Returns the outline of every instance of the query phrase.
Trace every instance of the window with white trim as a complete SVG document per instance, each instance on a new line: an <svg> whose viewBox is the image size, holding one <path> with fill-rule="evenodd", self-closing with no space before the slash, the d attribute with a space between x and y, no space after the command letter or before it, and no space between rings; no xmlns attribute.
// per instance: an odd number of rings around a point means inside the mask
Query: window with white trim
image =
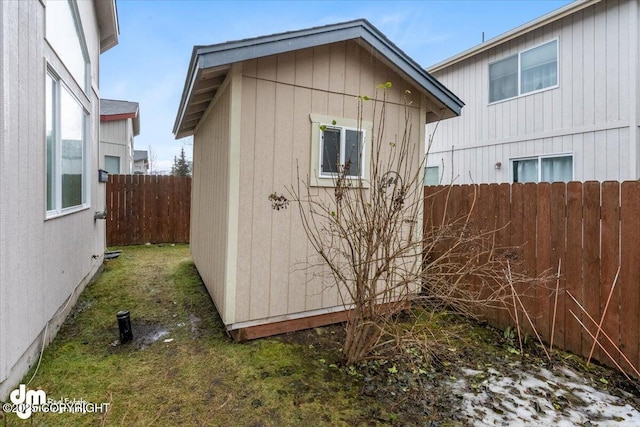
<svg viewBox="0 0 640 427"><path fill-rule="evenodd" d="M363 166L362 158L363 152L364 130L355 129L322 124L320 127L321 136L320 151L320 176L329 178L337 176L339 172L344 171L344 175L348 177L363 177Z"/></svg>
<svg viewBox="0 0 640 427"><path fill-rule="evenodd" d="M441 182L439 172L439 166L427 166L425 169L425 174L424 185L427 186L440 185Z"/></svg>
<svg viewBox="0 0 640 427"><path fill-rule="evenodd" d="M87 203L86 189L87 173L86 158L87 154L86 119L87 115L82 105L61 80L53 72L48 72L46 79L46 209L48 215L56 215L75 208L82 207Z"/></svg>
<svg viewBox="0 0 640 427"><path fill-rule="evenodd" d="M359 120L321 115L313 113L309 115L311 123L311 157L309 174L312 186L331 187L335 185L335 179L340 171L345 170L345 178L350 179L362 179L361 183L362 187L368 187L368 161L370 154L367 149L368 143L372 133L373 123Z"/></svg>
<svg viewBox="0 0 640 427"><path fill-rule="evenodd" d="M121 160L119 156L115 156L105 155L105 170L110 174L119 174L121 173L120 164L120 160Z"/></svg>
<svg viewBox="0 0 640 427"><path fill-rule="evenodd" d="M85 40L83 35L83 31L76 2L71 0L65 1L48 1L45 9L46 13L46 38L49 43L81 89L87 94L90 87L90 75L89 58Z"/></svg>
<svg viewBox="0 0 640 427"><path fill-rule="evenodd" d="M489 103L492 103L549 88L558 86L558 40L556 39L538 46L507 57L489 64Z"/></svg>
<svg viewBox="0 0 640 427"><path fill-rule="evenodd" d="M540 182L568 182L573 180L573 155L557 155L555 156L542 156L518 159L512 159L513 183Z"/></svg>

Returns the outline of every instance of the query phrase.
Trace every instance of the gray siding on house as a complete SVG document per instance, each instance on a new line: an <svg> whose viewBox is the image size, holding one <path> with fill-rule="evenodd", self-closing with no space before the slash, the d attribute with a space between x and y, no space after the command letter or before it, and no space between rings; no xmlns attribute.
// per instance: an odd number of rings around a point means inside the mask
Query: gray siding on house
<svg viewBox="0 0 640 427"><path fill-rule="evenodd" d="M88 208L46 220L45 191L45 76L47 62L64 71L60 61L45 40L45 9L41 1L0 2L0 267L0 399L5 398L7 394L38 359L39 347L52 339L81 290L101 266L104 252L104 222L93 220L93 212L104 208L104 186L98 185L96 173L89 172ZM92 85L87 93L78 93L77 88L72 88L90 115L87 130L89 140L87 154L89 171L98 169L98 109L97 76L100 37L93 2L77 2L93 71Z"/></svg>
<svg viewBox="0 0 640 427"><path fill-rule="evenodd" d="M454 177L456 183L511 182L510 159L521 157L566 153L573 154L574 180L618 180L637 179L638 99L638 9L636 0L609 0L600 2L432 74L467 103L461 117L442 122L434 132L434 125L428 126L428 134L434 137L428 161L430 166L439 165L447 183ZM558 87L488 105L488 63L557 38L559 47ZM496 162L503 164L496 170Z"/></svg>
<svg viewBox="0 0 640 427"><path fill-rule="evenodd" d="M104 121L100 121L100 165L104 168L104 155L120 157L121 174L129 174L133 173L133 128L132 119L122 119L124 120Z"/></svg>
<svg viewBox="0 0 640 427"><path fill-rule="evenodd" d="M44 145L9 143L13 141L43 141L44 129L44 108L38 108L44 98L44 71L42 61L42 40L44 36L44 14L42 5L36 2L1 2L0 46L2 65L2 79L0 83L3 130L0 134L0 382L7 378L9 370L24 350L22 337L31 337L32 341L44 325L44 300L36 293L36 283L43 280L43 271L33 271L32 266L43 264L44 254L42 243L44 208L44 181L31 179L30 165L43 164ZM34 227L15 224L19 218L29 217L32 226L36 224L35 215L41 221ZM33 312L28 307L38 307Z"/></svg>

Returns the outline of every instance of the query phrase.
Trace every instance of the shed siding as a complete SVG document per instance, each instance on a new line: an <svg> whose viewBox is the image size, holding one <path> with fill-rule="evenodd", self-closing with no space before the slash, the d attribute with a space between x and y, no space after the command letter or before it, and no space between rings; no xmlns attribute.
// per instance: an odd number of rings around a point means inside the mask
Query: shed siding
<svg viewBox="0 0 640 427"><path fill-rule="evenodd" d="M55 61L54 54L46 45L44 33L45 23L43 2L33 1L3 2L0 6L0 157L0 401L37 360L44 330L48 342L52 339L83 287L97 271L102 263L104 248L104 222L93 220L93 212L104 208L104 187L98 185L96 173L87 175L91 181L88 203L91 208L45 221L45 61ZM98 166L98 97L96 84L85 96L84 106L88 109L88 167L94 172ZM98 67L97 28L93 2L77 2L93 65Z"/></svg>
<svg viewBox="0 0 640 427"><path fill-rule="evenodd" d="M194 262L224 322L228 322L224 317L225 309L224 300L227 281L226 262L226 253L228 234L227 227L229 199L229 169L228 158L229 154L230 92L228 84L225 89L221 90L194 135L194 154L192 192L190 246Z"/></svg>
<svg viewBox="0 0 640 427"><path fill-rule="evenodd" d="M393 86L389 93L388 119L385 136L391 141L404 129L402 98L406 89L417 95L410 110L416 159L420 158L420 93L355 42L345 42L244 62L242 69L242 122L240 160L240 209L238 213L238 251L235 323L259 320L269 321L314 310L331 309L342 306L339 294L329 278L321 279L309 263L321 264L309 244L300 222L297 204L292 203L287 210L274 211L267 197L274 192L287 195L286 188L296 184L299 178L306 181L310 166L312 129L310 113L346 118L357 119L357 95L374 95L376 84L391 81ZM371 121L372 102L365 105L364 119ZM322 194L324 190L313 188L312 194Z"/></svg>
<svg viewBox="0 0 640 427"><path fill-rule="evenodd" d="M445 184L454 177L456 183L487 182L511 182L509 161L512 157L561 153L574 153L575 180L605 179L620 180L637 179L635 151L629 144L636 139L635 130L629 129L636 126L637 80L636 65L631 64L630 58L637 58L637 42L629 41L637 36L637 9L630 0L609 0L587 8L435 73L435 77L454 92L466 103L462 116L441 122L435 131L433 125L428 126L428 135L435 134L428 162L444 169ZM541 44L558 38L559 48L559 87L488 105L488 63ZM501 162L503 168L495 169L496 162Z"/></svg>

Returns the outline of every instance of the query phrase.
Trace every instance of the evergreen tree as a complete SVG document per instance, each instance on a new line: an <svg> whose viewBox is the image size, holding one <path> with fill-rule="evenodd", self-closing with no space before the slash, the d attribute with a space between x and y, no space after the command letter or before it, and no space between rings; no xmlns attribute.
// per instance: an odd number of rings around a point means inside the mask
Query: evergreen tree
<svg viewBox="0 0 640 427"><path fill-rule="evenodd" d="M185 156L184 147L181 147L180 157L174 156L174 163L172 167L171 174L175 176L191 176L191 167L190 162L186 160Z"/></svg>

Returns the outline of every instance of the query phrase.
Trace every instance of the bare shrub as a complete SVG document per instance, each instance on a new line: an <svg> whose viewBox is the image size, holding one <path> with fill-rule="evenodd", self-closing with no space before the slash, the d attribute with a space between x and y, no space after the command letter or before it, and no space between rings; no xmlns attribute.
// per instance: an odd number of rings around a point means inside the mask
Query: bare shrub
<svg viewBox="0 0 640 427"><path fill-rule="evenodd" d="M424 166L426 158L419 158L412 135L411 116L411 92L405 91L404 126L397 135L387 135L384 130L388 114L387 92L392 84L379 85L374 98L358 97L358 121L361 125L365 102L370 104L374 126L369 147L364 147L370 154L368 179L353 174L350 170L353 166L348 162L339 165L331 188L312 188L310 177L302 178L288 189L290 198L297 202L302 225L311 245L320 258L322 266L339 290L345 308L349 310L344 347L345 362L349 364L371 357L374 350L382 346L397 346L402 337L413 335L394 326L398 313L417 301L422 301L437 309L452 309L467 316L478 317L480 307L503 307L511 301L509 286L505 279L506 264L508 251L497 251L495 244L495 230L487 232L473 226L468 213L448 221L445 225L422 230L422 215L424 207ZM270 195L274 210L287 204L279 194ZM525 279L512 275L512 282Z"/></svg>

